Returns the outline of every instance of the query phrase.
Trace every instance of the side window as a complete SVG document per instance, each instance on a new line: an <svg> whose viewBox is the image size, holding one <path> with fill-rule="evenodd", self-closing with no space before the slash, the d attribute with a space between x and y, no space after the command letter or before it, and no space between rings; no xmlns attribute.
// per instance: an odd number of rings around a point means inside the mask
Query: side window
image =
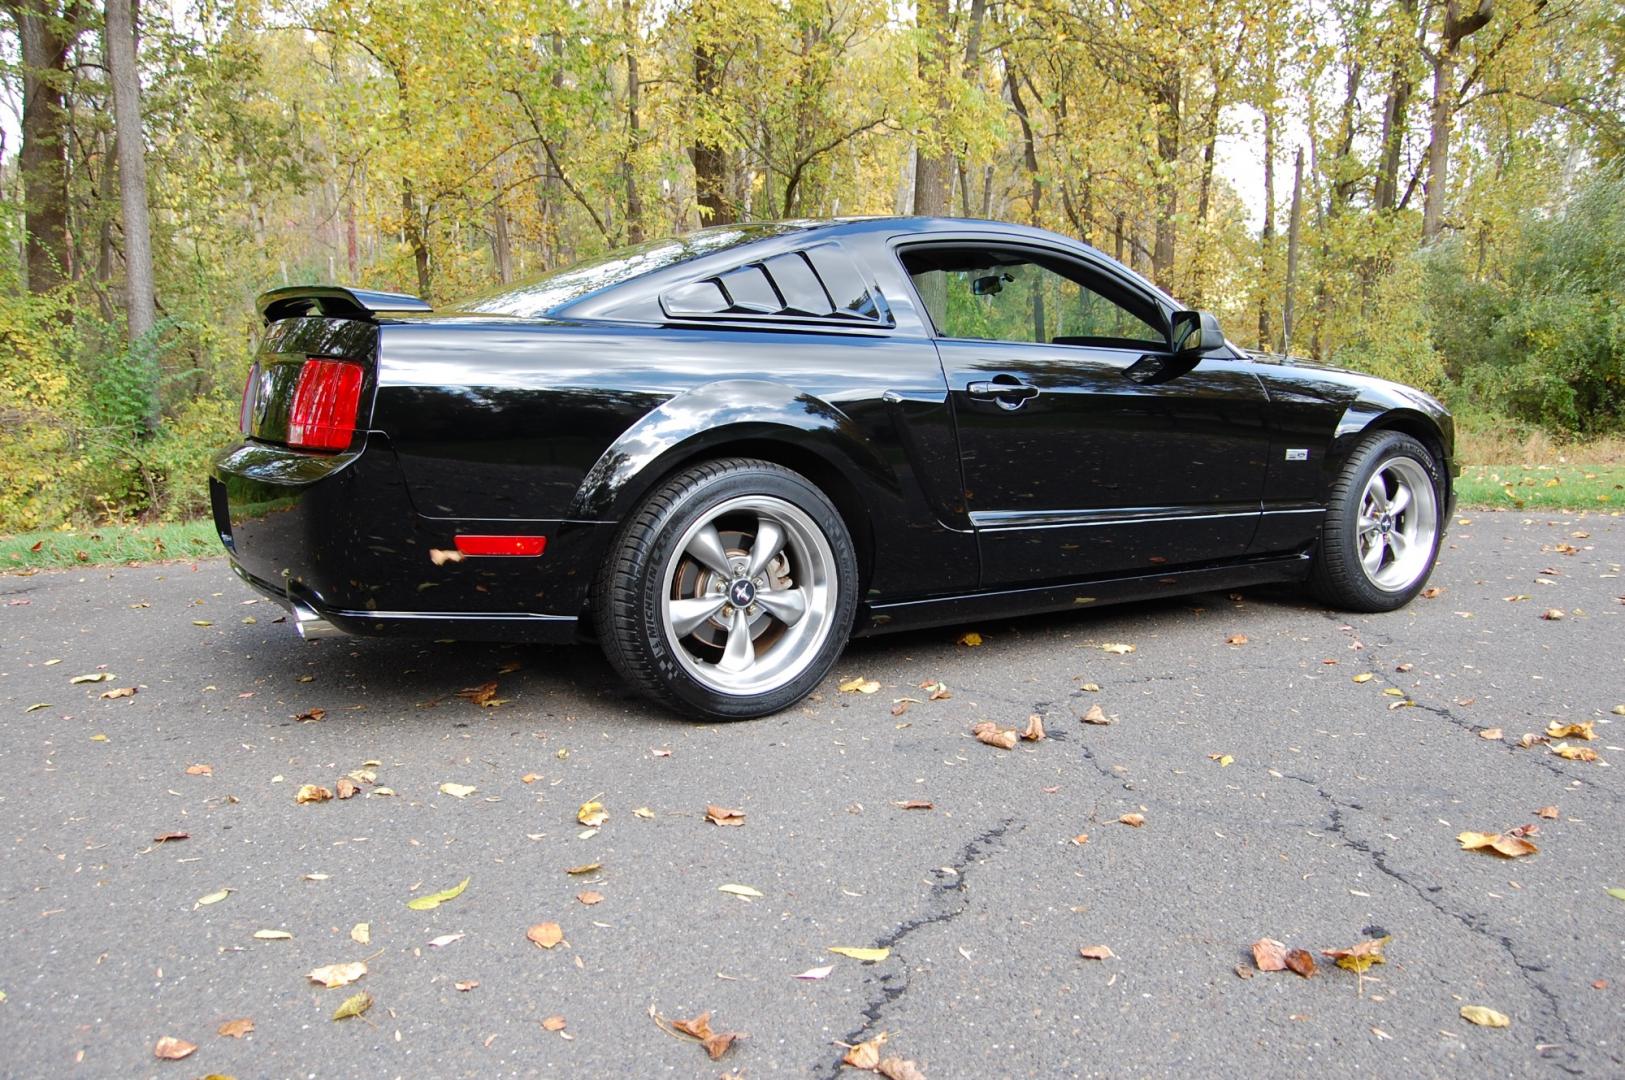
<svg viewBox="0 0 1625 1080"><path fill-rule="evenodd" d="M940 336L953 338L1030 343L1140 348L1167 348L1167 334L1160 309L1149 300L1079 266L1031 253L985 248L930 248L903 251L900 256Z"/></svg>
<svg viewBox="0 0 1625 1080"><path fill-rule="evenodd" d="M660 296L661 307L669 317L688 319L765 317L771 319L811 319L880 325L884 319L882 306L852 259L833 242L739 266L715 276L673 287Z"/></svg>

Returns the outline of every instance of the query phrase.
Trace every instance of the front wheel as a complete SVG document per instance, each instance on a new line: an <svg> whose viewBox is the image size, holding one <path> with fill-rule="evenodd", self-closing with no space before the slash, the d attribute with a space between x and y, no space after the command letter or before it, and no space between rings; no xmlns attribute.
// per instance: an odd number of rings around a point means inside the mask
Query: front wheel
<svg viewBox="0 0 1625 1080"><path fill-rule="evenodd" d="M817 487L801 475L771 463L747 459L727 459L701 464L677 474L653 492L621 530L594 587L594 618L605 654L617 671L646 695L676 710L717 720L764 716L800 701L829 672L848 638L856 605L857 569L852 541L836 509Z"/></svg>
<svg viewBox="0 0 1625 1080"><path fill-rule="evenodd" d="M1311 578L1311 588L1322 601L1347 610L1369 612L1392 611L1408 603L1424 586L1434 566L1442 533L1442 476L1433 455L1416 439L1397 431L1379 431L1361 442L1349 457L1332 488Z"/></svg>

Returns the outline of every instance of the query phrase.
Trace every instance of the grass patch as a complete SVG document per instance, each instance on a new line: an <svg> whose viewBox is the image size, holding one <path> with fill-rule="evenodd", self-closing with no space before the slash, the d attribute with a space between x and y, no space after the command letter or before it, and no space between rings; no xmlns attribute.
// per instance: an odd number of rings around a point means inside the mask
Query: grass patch
<svg viewBox="0 0 1625 1080"><path fill-rule="evenodd" d="M11 570L119 564L210 556L222 553L220 539L209 519L173 524L145 525L109 525L92 529L73 531L48 530L0 537L0 571Z"/></svg>
<svg viewBox="0 0 1625 1080"><path fill-rule="evenodd" d="M1625 509L1625 464L1588 465L1540 464L1536 465L1469 465L1455 483L1459 506L1478 508L1616 511Z"/></svg>

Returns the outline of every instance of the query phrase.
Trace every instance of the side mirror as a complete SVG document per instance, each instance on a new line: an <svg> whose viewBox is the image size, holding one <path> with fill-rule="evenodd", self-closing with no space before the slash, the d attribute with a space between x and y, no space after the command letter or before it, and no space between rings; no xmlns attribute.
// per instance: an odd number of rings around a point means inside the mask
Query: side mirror
<svg viewBox="0 0 1625 1080"><path fill-rule="evenodd" d="M1174 314L1172 327L1173 352L1180 356L1194 356L1224 345L1225 338L1215 315L1206 311L1182 311Z"/></svg>

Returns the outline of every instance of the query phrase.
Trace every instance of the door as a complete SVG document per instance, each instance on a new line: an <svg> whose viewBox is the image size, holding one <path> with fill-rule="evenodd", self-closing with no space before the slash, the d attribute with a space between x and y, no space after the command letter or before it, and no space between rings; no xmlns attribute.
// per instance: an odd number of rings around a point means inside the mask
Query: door
<svg viewBox="0 0 1625 1080"><path fill-rule="evenodd" d="M955 415L968 510L979 538L984 588L1150 573L1243 556L1259 523L1269 438L1266 421L1267 396L1256 378L1221 350L1183 371L1174 366L1168 339L1171 308L1128 276L1045 247L980 242L907 248L899 254L932 320Z"/></svg>

